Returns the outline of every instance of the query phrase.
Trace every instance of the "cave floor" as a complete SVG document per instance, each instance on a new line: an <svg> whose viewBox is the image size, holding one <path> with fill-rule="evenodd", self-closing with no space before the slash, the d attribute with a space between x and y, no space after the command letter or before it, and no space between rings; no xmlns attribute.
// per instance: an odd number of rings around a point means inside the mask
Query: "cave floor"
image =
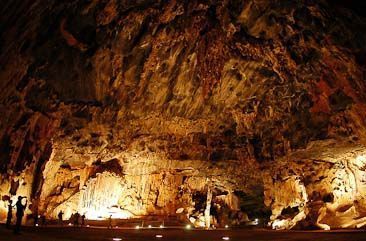
<svg viewBox="0 0 366 241"><path fill-rule="evenodd" d="M14 235L11 230L6 229L2 224L0 227L0 241L7 241L19 240L26 241L107 241L120 240L115 238L121 238L122 241L141 241L150 240L173 241L203 241L207 240L212 241L228 240L223 237L229 237L229 241L263 241L267 240L276 241L350 241L366 241L366 230L352 230L346 231L342 230L328 231L290 231L252 230L241 229L227 230L218 230L208 231L200 230L168 229L148 229L144 230L126 229L116 229L110 230L103 228L88 228L58 227L39 227L35 228L31 227L23 227L21 235ZM156 235L162 235L163 237L156 237Z"/></svg>

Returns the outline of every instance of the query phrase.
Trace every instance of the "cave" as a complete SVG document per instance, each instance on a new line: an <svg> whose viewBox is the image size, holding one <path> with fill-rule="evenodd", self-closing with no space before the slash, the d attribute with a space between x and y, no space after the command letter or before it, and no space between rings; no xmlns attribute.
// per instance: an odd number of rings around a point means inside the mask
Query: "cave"
<svg viewBox="0 0 366 241"><path fill-rule="evenodd" d="M274 235L291 234L291 229L324 231L340 230L346 234L351 228L356 236L366 225L366 27L365 4L359 1L301 0L295 1L229 0L120 0L57 1L25 0L4 0L0 12L0 157L0 223L9 220L9 207L13 212L7 226L18 228L16 209L23 211L20 222L28 236L38 228L57 227L63 229L79 226L73 221L79 216L90 229L115 226L141 230L170 227L186 230L205 230L202 235L223 231L240 235L264 229ZM0 230L0 236L10 230L5 228Z"/></svg>

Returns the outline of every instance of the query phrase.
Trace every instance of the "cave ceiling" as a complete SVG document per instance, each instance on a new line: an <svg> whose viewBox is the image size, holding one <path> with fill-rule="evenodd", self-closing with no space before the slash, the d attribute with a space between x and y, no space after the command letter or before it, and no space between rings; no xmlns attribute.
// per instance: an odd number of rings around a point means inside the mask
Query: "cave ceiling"
<svg viewBox="0 0 366 241"><path fill-rule="evenodd" d="M120 219L148 215L181 215L197 226L205 226L202 202L212 196L212 206L219 210L214 220L218 226L227 223L227 211L241 213L232 222L236 224L257 217L268 219L274 229L315 226L325 229L336 227L362 227L366 222L366 173L366 86L365 75L366 21L362 10L364 5L358 1L265 1L257 0L189 1L115 0L67 1L14 0L5 2L0 12L0 195L0 219L6 217L6 200L21 195L29 197L33 204L28 213L40 212L54 218L61 209L68 215L77 211L86 213L89 218L98 217L109 210Z"/></svg>

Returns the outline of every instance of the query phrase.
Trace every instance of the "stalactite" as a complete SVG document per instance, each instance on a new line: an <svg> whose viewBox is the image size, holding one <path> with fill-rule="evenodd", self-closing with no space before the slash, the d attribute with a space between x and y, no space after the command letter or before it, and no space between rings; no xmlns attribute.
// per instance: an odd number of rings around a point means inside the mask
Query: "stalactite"
<svg viewBox="0 0 366 241"><path fill-rule="evenodd" d="M81 213L86 215L87 218L92 219L105 218L111 215L114 217L123 218L123 215L116 210L113 210L113 207L118 207L118 201L124 190L124 187L122 182L122 178L108 172L104 172L98 175L94 178L90 179L86 184L85 188L81 192L79 209Z"/></svg>

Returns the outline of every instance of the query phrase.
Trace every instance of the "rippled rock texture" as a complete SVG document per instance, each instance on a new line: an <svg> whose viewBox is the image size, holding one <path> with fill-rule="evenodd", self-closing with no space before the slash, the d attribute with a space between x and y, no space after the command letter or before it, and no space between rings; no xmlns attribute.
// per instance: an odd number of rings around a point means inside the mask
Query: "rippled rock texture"
<svg viewBox="0 0 366 241"><path fill-rule="evenodd" d="M111 213L116 218L127 218L151 215L173 216L197 226L218 225L239 225L256 218L268 220L274 229L317 226L321 228L360 227L365 224L365 142L366 138L365 19L348 9L325 1L239 1L235 0L209 1L155 1L145 0L131 1L101 0L79 1L16 1L5 1L0 12L0 111L0 172L0 217L5 218L7 200L18 195L26 195L33 204L26 210L30 214L40 213L54 219L61 209L67 217L78 210L89 218L108 217Z"/></svg>

